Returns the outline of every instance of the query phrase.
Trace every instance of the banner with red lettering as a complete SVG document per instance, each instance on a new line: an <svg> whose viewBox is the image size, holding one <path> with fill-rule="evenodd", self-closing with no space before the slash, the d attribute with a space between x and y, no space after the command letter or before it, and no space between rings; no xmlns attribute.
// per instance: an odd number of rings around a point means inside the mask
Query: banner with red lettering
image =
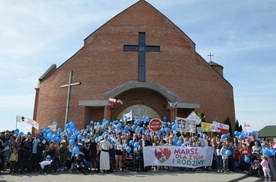
<svg viewBox="0 0 276 182"><path fill-rule="evenodd" d="M211 166L212 164L214 148L212 147L188 147L166 146L148 146L143 148L144 167L145 166L166 166L177 167L196 168L206 166Z"/></svg>

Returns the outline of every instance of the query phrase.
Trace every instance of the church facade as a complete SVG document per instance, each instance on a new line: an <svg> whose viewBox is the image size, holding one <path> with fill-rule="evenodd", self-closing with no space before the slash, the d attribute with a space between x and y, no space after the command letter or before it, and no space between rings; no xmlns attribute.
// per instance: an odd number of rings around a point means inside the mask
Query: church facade
<svg viewBox="0 0 276 182"><path fill-rule="evenodd" d="M60 66L53 65L40 77L36 93L33 119L37 121L41 127L46 127L54 121L58 121L58 127L64 128L66 122L74 121L79 129L85 128L91 120L99 123L104 119L111 121L122 118L122 114L132 111L134 116L165 117L170 121L174 121L175 117L186 117L195 109L204 112L208 122L216 121L222 122L228 116L233 124L235 120L235 115L233 89L232 85L223 77L223 67L213 62L207 63L195 50L195 44L185 33L166 17L146 1L140 0L114 17L88 36L84 41L84 46L70 58ZM108 102L109 98L120 99L124 104L110 105ZM169 109L168 102L177 103L176 107Z"/></svg>

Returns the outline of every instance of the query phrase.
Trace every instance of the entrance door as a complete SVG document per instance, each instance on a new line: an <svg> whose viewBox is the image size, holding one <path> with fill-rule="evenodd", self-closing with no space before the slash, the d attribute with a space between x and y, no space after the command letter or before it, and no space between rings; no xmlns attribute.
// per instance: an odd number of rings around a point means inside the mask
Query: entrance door
<svg viewBox="0 0 276 182"><path fill-rule="evenodd" d="M144 116L148 116L150 118L162 118L157 114L158 113L149 107L144 105L133 105L125 109L118 115L117 119L122 119L123 117L123 113L130 113L128 112L132 111L133 120L135 116L141 118Z"/></svg>

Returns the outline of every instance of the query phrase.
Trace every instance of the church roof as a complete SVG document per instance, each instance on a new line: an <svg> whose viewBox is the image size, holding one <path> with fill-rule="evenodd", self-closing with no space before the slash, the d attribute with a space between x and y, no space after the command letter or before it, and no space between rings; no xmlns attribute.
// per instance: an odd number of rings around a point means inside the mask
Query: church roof
<svg viewBox="0 0 276 182"><path fill-rule="evenodd" d="M135 3L129 7L119 13L104 24L93 32L83 40L86 41L91 35L95 33L100 29L109 23L113 21L112 20L125 13L128 11L136 9L135 7L143 7L143 5L147 5L145 6L149 7L160 14L172 24L180 30L189 40L194 46L195 44L191 38L181 29L174 23L161 12L145 0L139 0L139 1ZM147 17L151 16L149 15L150 11L148 9L142 14L146 17ZM148 23L144 23L145 25ZM126 24L126 22L123 23ZM137 8L140 9L142 8Z"/></svg>
<svg viewBox="0 0 276 182"><path fill-rule="evenodd" d="M276 137L276 125L269 125L271 126L266 126L260 130L258 132L258 136L261 137L267 137L269 138Z"/></svg>
<svg viewBox="0 0 276 182"><path fill-rule="evenodd" d="M210 60L209 65L214 66L219 66L223 67L223 66L213 61L211 61Z"/></svg>

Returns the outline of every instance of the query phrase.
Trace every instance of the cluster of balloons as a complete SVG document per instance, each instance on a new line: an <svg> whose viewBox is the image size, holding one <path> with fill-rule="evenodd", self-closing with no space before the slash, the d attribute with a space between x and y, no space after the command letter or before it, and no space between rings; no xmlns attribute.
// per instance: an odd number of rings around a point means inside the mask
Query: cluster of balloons
<svg viewBox="0 0 276 182"><path fill-rule="evenodd" d="M21 137L24 136L24 132L20 131L19 129L15 129L14 132L15 134L21 136Z"/></svg>
<svg viewBox="0 0 276 182"><path fill-rule="evenodd" d="M263 153L264 155L269 157L274 156L275 156L275 151L272 147L271 149L263 149Z"/></svg>
<svg viewBox="0 0 276 182"><path fill-rule="evenodd" d="M126 147L126 152L129 153L132 151L132 145L134 148L138 148L139 146L139 142L135 142L132 140L129 141L129 146Z"/></svg>

